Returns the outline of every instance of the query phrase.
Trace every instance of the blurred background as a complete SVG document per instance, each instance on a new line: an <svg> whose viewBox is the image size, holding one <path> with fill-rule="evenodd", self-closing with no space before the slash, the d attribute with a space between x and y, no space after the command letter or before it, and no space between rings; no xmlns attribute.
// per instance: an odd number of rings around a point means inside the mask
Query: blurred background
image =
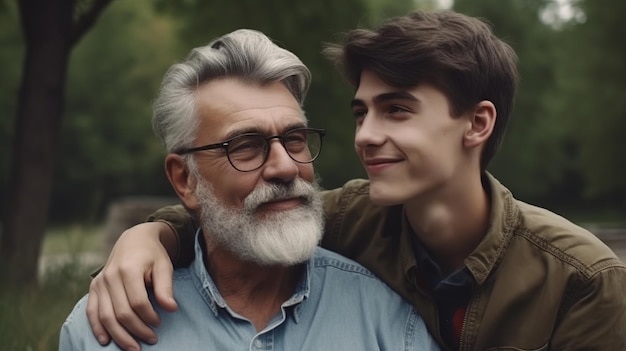
<svg viewBox="0 0 626 351"><path fill-rule="evenodd" d="M163 173L163 149L151 131L151 104L166 68L185 57L189 50L237 28L259 29L299 56L313 73L313 82L305 107L311 126L329 129L322 156L315 164L325 188L337 187L350 178L365 176L353 151L353 119L348 105L353 92L320 53L324 42L334 41L339 33L358 27L371 27L384 19L416 9L448 8L485 19L518 53L521 82L515 108L504 145L488 169L520 199L556 211L589 228L619 250L626 219L626 161L626 33L622 22L626 14L626 2L619 0L277 0L116 0L0 0L0 231L0 342L6 350L55 350L60 325L77 299L87 291L89 270L103 262L103 235L119 235L126 224L143 219L154 207L177 201ZM134 210L136 215L113 222Z"/></svg>

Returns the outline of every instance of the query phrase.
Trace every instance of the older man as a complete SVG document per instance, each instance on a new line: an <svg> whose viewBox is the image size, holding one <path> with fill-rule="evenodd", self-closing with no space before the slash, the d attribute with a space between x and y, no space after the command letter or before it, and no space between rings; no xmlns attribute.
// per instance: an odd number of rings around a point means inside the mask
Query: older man
<svg viewBox="0 0 626 351"><path fill-rule="evenodd" d="M189 268L175 271L174 289L179 308L175 313L162 313L162 322L156 331L160 341L155 345L142 345L148 349L198 349L347 350L431 350L437 348L414 309L364 268L352 261L317 247L322 231L322 210L311 162L319 155L324 130L308 128L301 106L311 74L295 55L275 45L260 32L240 29L192 51L185 62L172 66L165 76L154 108L153 127L169 153L165 160L166 173L173 187L187 209L197 217L201 226L196 237L196 258ZM62 350L114 349L131 345L100 345L91 333L85 311L87 299L83 297L62 327L60 346Z"/></svg>

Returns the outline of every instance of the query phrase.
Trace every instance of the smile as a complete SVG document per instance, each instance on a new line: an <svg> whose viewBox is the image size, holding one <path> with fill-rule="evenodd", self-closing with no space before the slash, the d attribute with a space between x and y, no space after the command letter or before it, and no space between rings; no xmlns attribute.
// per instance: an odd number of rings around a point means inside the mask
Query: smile
<svg viewBox="0 0 626 351"><path fill-rule="evenodd" d="M373 158L371 159L367 159L363 161L364 166L368 173L377 173L382 171L392 166L401 162L401 159L391 158Z"/></svg>

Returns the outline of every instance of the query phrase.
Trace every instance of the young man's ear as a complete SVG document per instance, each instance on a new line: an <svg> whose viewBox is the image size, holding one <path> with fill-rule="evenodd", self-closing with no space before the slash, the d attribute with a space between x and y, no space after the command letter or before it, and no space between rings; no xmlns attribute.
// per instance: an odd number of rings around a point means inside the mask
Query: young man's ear
<svg viewBox="0 0 626 351"><path fill-rule="evenodd" d="M469 116L469 126L464 135L464 146L470 148L476 147L485 144L492 133L497 118L497 114L495 106L492 102L485 100L478 102L472 115Z"/></svg>
<svg viewBox="0 0 626 351"><path fill-rule="evenodd" d="M195 210L199 208L198 200L195 195L195 189L198 181L191 175L187 166L182 156L170 153L165 157L165 168L166 174L170 182L176 193L183 203L188 209Z"/></svg>

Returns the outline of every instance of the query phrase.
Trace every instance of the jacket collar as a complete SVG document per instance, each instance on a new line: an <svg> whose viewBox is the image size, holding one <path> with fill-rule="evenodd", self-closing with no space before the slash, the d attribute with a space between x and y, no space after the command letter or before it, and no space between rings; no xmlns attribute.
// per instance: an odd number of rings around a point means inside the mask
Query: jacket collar
<svg viewBox="0 0 626 351"><path fill-rule="evenodd" d="M477 247L465 260L465 265L474 278L478 285L483 284L493 269L500 261L520 220L519 209L510 191L486 171L483 175L483 185L490 197L491 206L487 231L484 237ZM410 277L414 275L417 264L416 253L413 249L414 245L412 239L415 235L403 211L402 215L401 242L399 254L405 276Z"/></svg>
<svg viewBox="0 0 626 351"><path fill-rule="evenodd" d="M479 285L483 284L491 272L500 262L508 246L514 231L518 225L520 220L519 209L510 191L506 188L490 174L486 172L483 175L483 186L490 196L491 204L488 229L483 239L474 251L465 259L465 264Z"/></svg>

